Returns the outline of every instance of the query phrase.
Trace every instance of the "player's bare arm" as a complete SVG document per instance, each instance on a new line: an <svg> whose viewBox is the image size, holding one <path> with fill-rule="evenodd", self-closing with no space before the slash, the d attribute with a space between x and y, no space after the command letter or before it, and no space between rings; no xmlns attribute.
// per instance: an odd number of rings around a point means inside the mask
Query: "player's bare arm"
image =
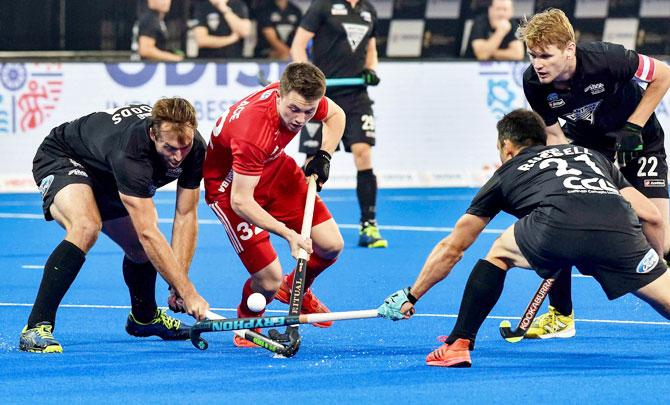
<svg viewBox="0 0 670 405"><path fill-rule="evenodd" d="M510 28L506 30L503 29L504 27L495 30L493 34L487 39L477 39L472 41L472 48L476 58L479 60L486 60L491 59L495 51L499 49L505 37L511 28L509 21L506 21Z"/></svg>
<svg viewBox="0 0 670 405"><path fill-rule="evenodd" d="M231 190L231 206L236 214L258 227L286 239L290 246L292 256L296 259L300 248L312 254L312 246L311 239L303 240L298 233L291 229L281 222L276 219L258 204L254 198L254 191L261 177L245 175L234 172Z"/></svg>
<svg viewBox="0 0 670 405"><path fill-rule="evenodd" d="M620 190L621 195L629 202L642 223L643 232L649 243L660 256L663 256L664 237L664 222L660 212L656 206L646 197L633 187L627 187Z"/></svg>
<svg viewBox="0 0 670 405"><path fill-rule="evenodd" d="M189 279L187 274L178 263L172 249L158 227L158 220L156 208L151 198L142 198L130 196L120 193L120 198L128 212L141 244L147 256L156 269L169 284L174 287L183 299L188 313L199 320L205 318L205 314L209 309L209 305L197 292L194 286Z"/></svg>
<svg viewBox="0 0 670 405"><path fill-rule="evenodd" d="M378 63L378 55L376 42L376 38L373 37L369 39L367 51L366 50L365 69L376 70Z"/></svg>
<svg viewBox="0 0 670 405"><path fill-rule="evenodd" d="M143 58L158 61L174 62L178 62L183 60L183 56L179 55L159 49L156 45L156 41L154 38L147 36L140 36L138 42L138 54Z"/></svg>
<svg viewBox="0 0 670 405"><path fill-rule="evenodd" d="M519 61L523 60L525 54L524 49L523 42L519 40L515 40L510 42L507 48L499 48L494 51L492 56L494 60L505 61Z"/></svg>
<svg viewBox="0 0 670 405"><path fill-rule="evenodd" d="M558 145L565 144L569 143L567 138L564 133L558 121L554 124L546 127L545 131L547 136L547 145Z"/></svg>
<svg viewBox="0 0 670 405"><path fill-rule="evenodd" d="M343 135L346 121L346 116L343 110L336 103L329 99L327 99L328 103L328 114L323 121L323 137L321 149L326 151L332 156Z"/></svg>
<svg viewBox="0 0 670 405"><path fill-rule="evenodd" d="M242 38L248 37L251 33L252 24L250 20L239 16L228 6L228 0L210 0L213 5L221 12L232 32Z"/></svg>
<svg viewBox="0 0 670 405"><path fill-rule="evenodd" d="M294 62L310 62L306 51L308 43L315 35L313 32L308 31L301 27L297 28L290 50L291 57Z"/></svg>
<svg viewBox="0 0 670 405"><path fill-rule="evenodd" d="M171 245L178 263L182 269L188 273L195 250L198 232L197 213L197 208L200 192L199 188L195 189L188 189L177 186L177 192L175 214L173 224Z"/></svg>
<svg viewBox="0 0 670 405"><path fill-rule="evenodd" d="M288 59L290 56L290 50L289 46L282 41L277 34L276 30L272 27L266 27L262 29L262 34L266 39L272 48L271 55L272 57L280 59Z"/></svg>
<svg viewBox="0 0 670 405"><path fill-rule="evenodd" d="M647 63L654 67L654 73L640 102L632 115L628 118L628 122L644 127L651 115L658 106L670 88L670 67L663 62L653 58L648 58Z"/></svg>
<svg viewBox="0 0 670 405"><path fill-rule="evenodd" d="M202 48L221 48L235 43L239 41L240 37L238 34L234 33L224 36L217 36L209 34L207 28L203 27L195 27L193 30L194 36L199 47Z"/></svg>

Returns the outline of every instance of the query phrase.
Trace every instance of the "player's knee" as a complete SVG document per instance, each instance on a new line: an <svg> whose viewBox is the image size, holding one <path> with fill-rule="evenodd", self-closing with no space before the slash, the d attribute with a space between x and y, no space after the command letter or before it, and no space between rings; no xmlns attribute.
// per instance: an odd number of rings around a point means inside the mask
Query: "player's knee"
<svg viewBox="0 0 670 405"><path fill-rule="evenodd" d="M95 219L85 217L75 220L67 230L68 238L79 242L84 246L79 246L86 250L91 247L95 243L102 228L102 223Z"/></svg>
<svg viewBox="0 0 670 405"><path fill-rule="evenodd" d="M279 288L281 284L282 280L282 276L281 272L277 273L265 273L264 277L256 279L255 282L256 287L261 290L263 290L258 292L272 294L276 292Z"/></svg>
<svg viewBox="0 0 670 405"><path fill-rule="evenodd" d="M320 256L326 259L333 259L339 256L344 247L344 241L341 234L339 232L335 234L330 236L327 240L322 242L319 246L315 246L315 252Z"/></svg>

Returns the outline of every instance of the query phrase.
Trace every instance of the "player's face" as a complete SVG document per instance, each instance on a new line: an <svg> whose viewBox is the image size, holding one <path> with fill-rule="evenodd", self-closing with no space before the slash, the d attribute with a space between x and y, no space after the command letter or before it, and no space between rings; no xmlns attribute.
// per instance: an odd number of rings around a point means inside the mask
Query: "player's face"
<svg viewBox="0 0 670 405"><path fill-rule="evenodd" d="M290 91L288 94L278 97L277 102L277 109L282 121L283 125L292 132L298 133L302 128L315 114L320 101L319 99L310 102L294 91Z"/></svg>
<svg viewBox="0 0 670 405"><path fill-rule="evenodd" d="M575 48L574 43L570 43L563 51L554 45L549 45L543 49L539 48L529 49L528 54L532 65L541 83L546 84L556 81L566 81L570 79L572 74L571 67L574 60Z"/></svg>
<svg viewBox="0 0 670 405"><path fill-rule="evenodd" d="M490 19L495 21L500 20L511 20L513 12L512 0L493 0L488 10Z"/></svg>
<svg viewBox="0 0 670 405"><path fill-rule="evenodd" d="M150 131L150 137L154 142L158 153L162 158L168 167L173 169L179 167L192 149L195 130L189 127L184 130L188 132L180 143L180 133L174 130L172 124L166 122L162 123L158 134L154 132L153 127ZM184 138L188 141L184 143Z"/></svg>
<svg viewBox="0 0 670 405"><path fill-rule="evenodd" d="M168 13L170 9L171 4L171 0L149 0L149 1L148 5L150 9L157 11L161 13Z"/></svg>

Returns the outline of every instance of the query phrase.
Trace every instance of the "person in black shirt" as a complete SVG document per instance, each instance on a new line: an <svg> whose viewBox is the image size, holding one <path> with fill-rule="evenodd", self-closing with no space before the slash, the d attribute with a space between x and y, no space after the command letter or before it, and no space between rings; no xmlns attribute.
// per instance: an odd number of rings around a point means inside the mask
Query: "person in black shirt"
<svg viewBox="0 0 670 405"><path fill-rule="evenodd" d="M564 144L570 139L573 144L599 151L612 160L616 159L623 175L631 184L654 203L664 217L665 239L663 250L666 257L670 248L670 225L667 179L668 171L664 146L664 132L654 112L670 87L670 68L664 63L613 43L595 42L576 45L574 31L568 19L561 10L550 9L534 16L520 27L519 34L526 44L531 61L523 76L523 87L530 106L541 115L547 126L547 137L549 145ZM551 290L549 312L537 318L525 337L531 338L571 337L575 335L571 294L571 281L570 270L559 275ZM637 82L649 83L644 91ZM560 125L559 118L565 121L564 126Z"/></svg>
<svg viewBox="0 0 670 405"><path fill-rule="evenodd" d="M480 61L491 60L523 60L524 56L524 49L523 44L520 40L516 39L511 20L513 13L513 7L512 0L491 0L486 14L481 14L475 17L473 23L470 35L468 47L464 56L467 58L475 58Z"/></svg>
<svg viewBox="0 0 670 405"><path fill-rule="evenodd" d="M176 62L183 60L183 55L177 54L167 51L167 28L164 21L165 15L169 12L171 4L171 0L147 0L148 9L140 17L137 24L133 28L133 33L132 50L135 51L140 58L157 61Z"/></svg>
<svg viewBox="0 0 670 405"><path fill-rule="evenodd" d="M629 184L618 170L604 155L584 147L571 145L545 146L546 136L544 122L536 113L525 110L514 110L498 121L498 144L502 165L476 195L466 213L458 221L452 233L434 248L414 284L389 296L379 308L379 314L393 320L408 318L414 314L414 304L434 285L445 278L493 217L503 211L520 218L493 243L485 258L477 262L466 284L456 324L443 345L429 354L426 361L429 366L469 367L477 332L501 295L507 270L513 267L532 268L543 278L550 278L562 269L576 266L581 273L593 276L611 300L632 293L648 303L662 315L670 320L670 277L664 261L660 259L664 239L662 218L657 208L643 195Z"/></svg>
<svg viewBox="0 0 670 405"><path fill-rule="evenodd" d="M250 35L252 27L247 6L242 0L199 0L194 6L194 19L198 22L193 31L199 49L198 58L241 58L243 54L243 39Z"/></svg>
<svg viewBox="0 0 670 405"><path fill-rule="evenodd" d="M295 32L300 22L302 16L302 12L298 7L288 0L276 0L272 1L268 1L264 7L258 10L257 27L257 42L254 53L254 56L258 58L267 58L285 60L290 59L290 44L292 43Z"/></svg>
<svg viewBox="0 0 670 405"><path fill-rule="evenodd" d="M376 44L377 14L369 0L314 0L304 15L291 46L291 56L295 62L308 62L306 50L309 41L313 39L311 50L311 61L323 71L327 78L342 78L363 77L365 85L377 85L380 81L375 71L378 63ZM374 248L384 248L388 246L388 242L380 236L376 220L377 180L372 167L372 147L375 143L375 126L372 103L365 86L328 87L326 95L342 107L347 116L347 120L343 142L345 151L352 153L357 171L357 194L361 211L359 238L359 246ZM321 136L320 130L315 133L314 139L301 133L300 151L307 154L308 159L319 153Z"/></svg>
<svg viewBox="0 0 670 405"><path fill-rule="evenodd" d="M158 309L155 299L156 271L171 285L170 307L177 312L187 312L198 319L203 319L210 306L197 292L188 275L197 235L197 208L206 144L198 132L194 107L186 100L177 97L158 100L154 106L134 105L93 113L54 128L39 147L33 162L33 174L43 198L43 209L46 220L54 220L66 230L66 237L49 256L34 306L20 338L20 350L45 353L62 351L62 346L52 337L57 308L84 263L85 256L94 244L101 230L124 250L123 274L130 293L132 308L126 323L126 332L141 337L155 335L167 340L189 339L188 326ZM177 179L176 209L170 245L159 229L156 209L152 199L156 189Z"/></svg>

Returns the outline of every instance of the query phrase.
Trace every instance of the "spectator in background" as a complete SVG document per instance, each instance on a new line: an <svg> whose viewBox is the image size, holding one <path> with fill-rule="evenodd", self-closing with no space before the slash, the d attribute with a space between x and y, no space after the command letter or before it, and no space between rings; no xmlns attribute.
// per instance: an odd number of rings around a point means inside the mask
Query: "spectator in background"
<svg viewBox="0 0 670 405"><path fill-rule="evenodd" d="M253 55L258 58L267 58L285 60L290 59L290 44L292 43L295 32L300 22L302 15L301 10L294 4L288 0L270 0L265 3L264 7L258 9L257 14L257 44Z"/></svg>
<svg viewBox="0 0 670 405"><path fill-rule="evenodd" d="M133 29L133 42L131 47L141 59L170 62L178 62L184 59L184 55L167 51L167 28L164 21L165 15L169 12L171 5L171 0L147 0L148 9L140 15L138 22Z"/></svg>
<svg viewBox="0 0 670 405"><path fill-rule="evenodd" d="M195 4L194 11L197 24L193 31L199 50L198 56L204 58L241 58L243 54L243 39L250 35L252 27L247 6L242 0L202 0Z"/></svg>
<svg viewBox="0 0 670 405"><path fill-rule="evenodd" d="M513 7L512 0L491 0L486 13L478 15L474 20L469 40L469 45L465 54L465 58L475 58L480 61L489 60L505 61L516 60L523 60L524 56L524 47L522 42L515 37L515 31L511 20L513 13Z"/></svg>

